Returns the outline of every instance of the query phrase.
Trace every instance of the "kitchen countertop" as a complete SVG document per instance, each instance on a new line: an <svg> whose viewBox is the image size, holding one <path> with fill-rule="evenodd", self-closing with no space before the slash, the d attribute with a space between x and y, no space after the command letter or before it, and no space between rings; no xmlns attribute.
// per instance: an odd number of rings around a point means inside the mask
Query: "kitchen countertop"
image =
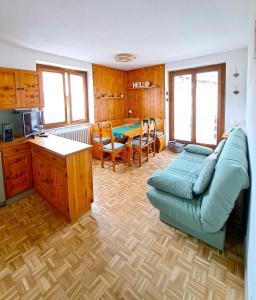
<svg viewBox="0 0 256 300"><path fill-rule="evenodd" d="M28 142L43 148L57 155L64 157L66 157L79 152L90 150L92 147L91 145L78 142L49 134L48 137L37 137L34 139L29 139Z"/></svg>
<svg viewBox="0 0 256 300"><path fill-rule="evenodd" d="M15 137L13 141L6 142L2 141L0 141L0 149L3 148L3 149L8 147L12 147L17 145L23 143L27 142L29 139L30 138L20 137Z"/></svg>

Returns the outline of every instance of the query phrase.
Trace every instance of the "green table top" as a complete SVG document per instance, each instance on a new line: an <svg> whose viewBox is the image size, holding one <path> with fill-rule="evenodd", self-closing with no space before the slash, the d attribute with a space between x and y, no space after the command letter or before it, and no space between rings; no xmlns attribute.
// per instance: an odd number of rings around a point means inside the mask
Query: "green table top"
<svg viewBox="0 0 256 300"><path fill-rule="evenodd" d="M140 128L140 123L136 123L129 125L125 125L113 128L112 131L114 137L117 138L123 138L125 135L125 133L131 130L138 128Z"/></svg>

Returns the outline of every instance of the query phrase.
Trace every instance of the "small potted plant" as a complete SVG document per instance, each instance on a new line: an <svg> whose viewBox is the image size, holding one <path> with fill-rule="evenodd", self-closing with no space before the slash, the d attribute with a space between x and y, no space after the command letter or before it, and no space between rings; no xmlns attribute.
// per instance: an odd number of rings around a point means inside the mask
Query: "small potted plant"
<svg viewBox="0 0 256 300"><path fill-rule="evenodd" d="M133 112L133 110L132 109L128 109L128 118L130 118Z"/></svg>
<svg viewBox="0 0 256 300"><path fill-rule="evenodd" d="M128 109L128 119L130 119L133 112L133 110L132 109ZM134 125L130 122L129 121L130 125L128 126L132 127Z"/></svg>

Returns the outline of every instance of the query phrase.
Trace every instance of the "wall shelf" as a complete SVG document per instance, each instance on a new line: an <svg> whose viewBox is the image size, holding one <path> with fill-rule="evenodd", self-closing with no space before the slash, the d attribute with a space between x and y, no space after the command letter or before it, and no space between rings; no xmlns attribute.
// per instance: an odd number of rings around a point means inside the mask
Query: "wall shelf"
<svg viewBox="0 0 256 300"><path fill-rule="evenodd" d="M159 86L150 86L148 87L144 87L132 88L128 88L128 90L137 90L150 89L159 88Z"/></svg>

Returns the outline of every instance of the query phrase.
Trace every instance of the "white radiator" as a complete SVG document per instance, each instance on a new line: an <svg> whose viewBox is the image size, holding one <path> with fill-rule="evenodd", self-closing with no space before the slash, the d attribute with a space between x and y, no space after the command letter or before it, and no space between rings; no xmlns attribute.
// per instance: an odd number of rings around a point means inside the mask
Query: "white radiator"
<svg viewBox="0 0 256 300"><path fill-rule="evenodd" d="M54 135L68 139L84 143L89 144L90 144L90 129L89 125L85 125L87 126L79 126L69 127L59 128L46 131L50 134Z"/></svg>

